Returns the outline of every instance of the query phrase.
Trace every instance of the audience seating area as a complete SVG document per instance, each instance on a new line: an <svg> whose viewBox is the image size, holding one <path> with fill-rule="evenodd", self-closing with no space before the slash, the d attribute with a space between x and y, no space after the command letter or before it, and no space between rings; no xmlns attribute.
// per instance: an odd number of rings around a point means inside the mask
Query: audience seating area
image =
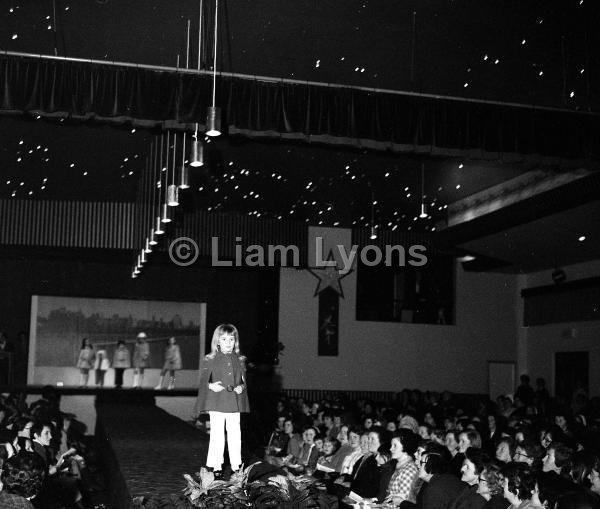
<svg viewBox="0 0 600 509"><path fill-rule="evenodd" d="M73 415L61 412L59 396L49 387L39 400L27 406L24 394L3 395L0 404L0 455L1 473L0 508L55 509L144 508L257 507L267 499L275 507L290 507L290 493L295 494L294 507L350 507L442 509L494 508L499 509L600 509L600 398L590 398L580 390L568 401L551 398L540 379L534 390L525 376L514 396L501 396L494 402L483 396L406 390L396 393L291 390L254 396L253 412L243 419L244 470L219 482L204 468L208 441L200 420L195 427L155 407L153 396L127 390L114 398L98 396L96 436L87 436L85 428ZM184 474L190 474L186 496ZM194 500L192 486L202 496Z"/></svg>
<svg viewBox="0 0 600 509"><path fill-rule="evenodd" d="M285 391L277 404L277 417L265 448L264 460L295 475L308 475L325 485L329 493L337 495L342 507L416 507L424 509L495 508L501 509L568 508L588 509L600 507L600 398L589 399L584 392L578 392L568 401L550 398L543 379L538 379L536 389L530 386L528 377L524 376L514 396L501 396L495 402L481 396L456 397L448 392L441 393L404 390L398 393L378 393L369 398L364 394L299 390Z"/></svg>
<svg viewBox="0 0 600 509"><path fill-rule="evenodd" d="M51 386L43 390L41 398L28 405L26 401L26 393L0 394L0 508L73 509L100 509L106 507L106 489L103 464L100 459L101 446L94 436L87 435L86 426L77 420L75 415L62 412L60 408L60 397Z"/></svg>

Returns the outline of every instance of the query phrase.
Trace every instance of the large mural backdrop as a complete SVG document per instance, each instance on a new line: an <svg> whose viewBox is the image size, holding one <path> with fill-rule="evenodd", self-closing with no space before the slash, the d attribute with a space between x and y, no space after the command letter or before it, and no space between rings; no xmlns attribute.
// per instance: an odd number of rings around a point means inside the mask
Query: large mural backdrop
<svg viewBox="0 0 600 509"><path fill-rule="evenodd" d="M96 351L104 349L111 360L118 341L123 339L133 358L133 348L138 332L145 332L150 346L150 368L162 368L164 361L164 352L167 340L173 335L181 348L182 369L198 370L200 350L200 329L202 321L202 304L181 302L39 296L32 296L32 326L30 343L34 350L33 366L60 367L72 367L76 365L83 338L89 338Z"/></svg>

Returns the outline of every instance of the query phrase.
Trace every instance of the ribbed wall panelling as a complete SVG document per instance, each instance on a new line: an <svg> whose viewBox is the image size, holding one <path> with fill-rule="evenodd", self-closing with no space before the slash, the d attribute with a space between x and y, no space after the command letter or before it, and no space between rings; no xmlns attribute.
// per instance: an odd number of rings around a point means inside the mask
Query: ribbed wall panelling
<svg viewBox="0 0 600 509"><path fill-rule="evenodd" d="M131 249L136 247L133 243L133 203L85 202L63 202L9 199L0 201L0 244L11 245L89 248Z"/></svg>
<svg viewBox="0 0 600 509"><path fill-rule="evenodd" d="M8 199L0 201L0 244L11 245L62 247L82 248L141 249L141 243L149 232L151 226L139 224L140 219L148 216L137 209L135 203L65 202ZM174 238L185 236L194 239L198 244L201 256L209 257L211 253L211 237L219 237L219 259L235 259L236 237L241 237L242 252L248 246L254 244L263 246L266 250L269 245L298 246L300 265L305 265L307 258L308 229L304 223L259 218L230 214L211 213L204 210L185 215L180 223L169 227L168 241L160 248L165 250Z"/></svg>
<svg viewBox="0 0 600 509"><path fill-rule="evenodd" d="M302 398L308 402L319 402L325 399L332 399L338 397L352 401L363 399L374 401L391 401L396 393L389 391L356 391L334 390L312 389L283 389L282 392L289 398Z"/></svg>

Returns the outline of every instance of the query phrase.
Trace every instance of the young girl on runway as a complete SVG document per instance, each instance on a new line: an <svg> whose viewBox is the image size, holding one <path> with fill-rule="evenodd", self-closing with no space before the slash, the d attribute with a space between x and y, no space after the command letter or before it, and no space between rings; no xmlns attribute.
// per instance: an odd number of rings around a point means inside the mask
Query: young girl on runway
<svg viewBox="0 0 600 509"><path fill-rule="evenodd" d="M231 468L234 472L242 466L241 445L240 412L249 412L249 403L247 394L245 364L245 357L241 355L239 347L239 336L237 328L230 324L222 324L215 329L211 344L211 352L202 361L200 371L200 385L195 410L195 415L204 412L208 412L210 417L210 440L206 465L218 473L222 470L225 441L225 428L227 432L227 443Z"/></svg>

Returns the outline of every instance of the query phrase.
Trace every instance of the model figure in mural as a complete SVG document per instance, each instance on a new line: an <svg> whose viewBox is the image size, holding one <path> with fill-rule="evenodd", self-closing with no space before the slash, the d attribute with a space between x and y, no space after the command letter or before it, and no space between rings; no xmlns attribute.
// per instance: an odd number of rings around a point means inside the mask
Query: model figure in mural
<svg viewBox="0 0 600 509"><path fill-rule="evenodd" d="M88 338L84 338L82 341L81 347L78 358L77 365L80 371L80 386L85 388L88 384L89 378L89 370L94 368L95 355L96 355L92 345Z"/></svg>
<svg viewBox="0 0 600 509"><path fill-rule="evenodd" d="M165 351L165 362L162 369L159 382L155 389L158 390L162 389L165 377L168 371L169 373L169 380L167 389L171 390L175 388L175 377L176 371L182 368L181 352L179 347L176 343L175 337L169 337Z"/></svg>
<svg viewBox="0 0 600 509"><path fill-rule="evenodd" d="M125 346L125 342L122 340L120 340L114 353L113 358L113 367L115 371L115 385L117 388L121 388L123 384L123 377L125 370L131 367L131 360L130 353L129 349Z"/></svg>
<svg viewBox="0 0 600 509"><path fill-rule="evenodd" d="M218 474L222 470L225 442L225 429L227 432L227 443L231 467L233 471L237 471L241 466L241 442L240 413L249 411L249 403L247 393L245 365L245 357L240 353L238 329L230 324L222 324L215 329L211 343L211 352L203 359L200 369L200 385L195 410L195 415L208 411L210 419L210 440L206 465Z"/></svg>
<svg viewBox="0 0 600 509"><path fill-rule="evenodd" d="M137 336L137 340L134 346L133 363L134 371L133 388L143 387L145 368L149 367L150 361L150 348L149 344L146 340L147 336L144 332L140 332Z"/></svg>
<svg viewBox="0 0 600 509"><path fill-rule="evenodd" d="M110 367L110 361L107 354L106 350L102 349L97 352L94 366L95 372L95 376L96 386L103 387L106 373Z"/></svg>

